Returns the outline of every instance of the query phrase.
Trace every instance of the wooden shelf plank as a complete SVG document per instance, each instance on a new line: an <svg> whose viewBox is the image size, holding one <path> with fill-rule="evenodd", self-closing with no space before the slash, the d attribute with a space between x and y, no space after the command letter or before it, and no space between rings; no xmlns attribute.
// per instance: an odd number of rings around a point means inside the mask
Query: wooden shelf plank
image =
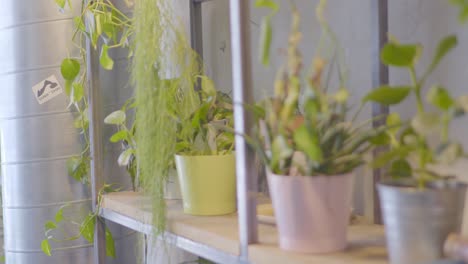
<svg viewBox="0 0 468 264"><path fill-rule="evenodd" d="M387 263L383 227L374 225L350 225L348 237L349 245L347 250L339 253L316 255L287 252L279 249L277 243L277 231L275 226L259 224L259 244L249 246L249 257L250 263L263 264L303 263L314 264L339 264L343 263L382 264ZM241 263L239 256L238 221L236 214L222 216L204 217L183 214L181 201L173 200L168 200L168 224L167 233L170 234L168 241L173 243L191 252L220 263ZM141 232L151 234L151 206L149 200L140 194L132 192L121 192L103 195L101 215L109 220L117 222Z"/></svg>

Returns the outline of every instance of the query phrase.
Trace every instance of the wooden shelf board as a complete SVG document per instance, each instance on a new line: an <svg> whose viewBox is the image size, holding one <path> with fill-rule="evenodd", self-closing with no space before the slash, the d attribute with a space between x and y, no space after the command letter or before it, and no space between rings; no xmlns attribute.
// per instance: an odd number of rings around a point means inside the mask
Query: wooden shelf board
<svg viewBox="0 0 468 264"><path fill-rule="evenodd" d="M304 263L313 264L340 264L345 263L354 264L381 264L388 263L384 243L384 233L382 226L370 225L354 225L350 226L348 235L349 245L347 250L339 253L317 255L287 252L279 249L277 243L277 231L276 226L259 224L259 243L249 246L249 259L251 263L262 264ZM236 262L239 255L238 222L237 214L210 217L192 216L183 213L181 201L175 200L168 200L168 223L167 232L178 238L187 239L193 243L225 253L230 259L222 264ZM148 233L148 228L139 228L145 226L150 226L152 214L149 200L140 194L132 192L121 192L103 195L102 208L106 211L131 219L141 225L133 227L135 230ZM215 257L214 261L222 259L221 257ZM202 257L210 259L206 254Z"/></svg>

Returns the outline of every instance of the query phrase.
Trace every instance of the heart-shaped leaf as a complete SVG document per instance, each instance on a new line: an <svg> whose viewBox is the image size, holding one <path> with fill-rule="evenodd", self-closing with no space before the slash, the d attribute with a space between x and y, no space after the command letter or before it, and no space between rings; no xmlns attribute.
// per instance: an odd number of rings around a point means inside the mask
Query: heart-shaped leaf
<svg viewBox="0 0 468 264"><path fill-rule="evenodd" d="M129 163L132 156L135 152L135 150L131 148L128 148L120 154L118 158L118 162L119 166L127 166Z"/></svg>
<svg viewBox="0 0 468 264"><path fill-rule="evenodd" d="M422 48L420 45L412 44L399 44L392 42L386 44L383 48L381 52L381 59L383 63L390 66L403 67L408 67L413 66L419 57Z"/></svg>
<svg viewBox="0 0 468 264"><path fill-rule="evenodd" d="M70 58L66 58L68 59L64 59L61 64L61 73L64 79L68 81L73 81L78 75L80 71L80 64L78 60Z"/></svg>
<svg viewBox="0 0 468 264"><path fill-rule="evenodd" d="M427 95L427 101L433 105L443 110L447 110L449 109L454 105L454 101L447 90L443 87L439 86L433 86L429 91Z"/></svg>
<svg viewBox="0 0 468 264"><path fill-rule="evenodd" d="M115 243L112 234L108 228L107 227L105 231L106 251L106 255L111 257L114 258L116 257L115 247Z"/></svg>
<svg viewBox="0 0 468 264"><path fill-rule="evenodd" d="M42 240L41 245L41 249L47 256L51 256L51 249L49 241L47 239L43 239L45 240Z"/></svg>
<svg viewBox="0 0 468 264"><path fill-rule="evenodd" d="M128 141L128 131L124 130L121 130L112 135L110 139L110 142L115 143L121 141Z"/></svg>
<svg viewBox="0 0 468 264"><path fill-rule="evenodd" d="M443 58L454 48L457 46L458 42L457 37L454 35L449 35L440 41L438 45L437 49L431 64L430 65L428 69L427 74L431 73L438 65Z"/></svg>
<svg viewBox="0 0 468 264"><path fill-rule="evenodd" d="M100 59L100 63L103 68L107 70L112 70L114 65L114 62L108 53L109 47L105 44L103 44L101 50Z"/></svg>
<svg viewBox="0 0 468 264"><path fill-rule="evenodd" d="M390 175L395 178L399 178L410 177L412 176L412 169L409 163L404 159L398 159L394 161L393 160L390 171Z"/></svg>
<svg viewBox="0 0 468 264"><path fill-rule="evenodd" d="M122 125L126 120L126 113L121 110L117 110L108 115L104 120L104 123L107 124L118 125Z"/></svg>
<svg viewBox="0 0 468 264"><path fill-rule="evenodd" d="M363 98L363 102L367 102L370 101L378 103L385 105L394 105L399 103L405 99L409 94L412 88L408 86L402 86L392 87L384 85L376 89L374 89L370 92Z"/></svg>

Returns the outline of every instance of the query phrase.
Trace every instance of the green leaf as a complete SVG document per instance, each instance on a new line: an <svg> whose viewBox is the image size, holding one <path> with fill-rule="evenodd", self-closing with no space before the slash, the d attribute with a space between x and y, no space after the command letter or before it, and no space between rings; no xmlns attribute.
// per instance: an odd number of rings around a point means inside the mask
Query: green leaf
<svg viewBox="0 0 468 264"><path fill-rule="evenodd" d="M390 174L392 177L399 178L411 177L412 175L412 169L409 163L404 159L400 159L393 161L393 162L391 166L390 173Z"/></svg>
<svg viewBox="0 0 468 264"><path fill-rule="evenodd" d="M419 113L415 115L411 121L411 125L415 132L422 135L427 135L434 131L440 127L440 116L436 113L429 113L425 112L423 113Z"/></svg>
<svg viewBox="0 0 468 264"><path fill-rule="evenodd" d="M77 157L71 157L73 158L69 158L66 163L67 167L68 175L72 176L73 177L78 180L81 180L74 177L81 164L81 159Z"/></svg>
<svg viewBox="0 0 468 264"><path fill-rule="evenodd" d="M73 18L75 25L75 27L81 31L82 32L86 32L86 28L84 23L82 17L76 16L78 17L74 17L74 20Z"/></svg>
<svg viewBox="0 0 468 264"><path fill-rule="evenodd" d="M427 74L431 73L438 65L443 58L454 48L457 46L458 42L457 37L454 35L449 35L440 41L439 43L433 59L428 69Z"/></svg>
<svg viewBox="0 0 468 264"><path fill-rule="evenodd" d="M101 36L103 31L103 28L102 28L104 20L105 17L101 14L96 14L95 12L94 17L95 15L96 29L96 34L99 36Z"/></svg>
<svg viewBox="0 0 468 264"><path fill-rule="evenodd" d="M126 120L126 113L121 110L117 110L108 115L104 120L105 125L106 124L117 125L123 125Z"/></svg>
<svg viewBox="0 0 468 264"><path fill-rule="evenodd" d="M261 27L259 52L260 56L260 60L264 66L268 66L270 62L270 52L271 48L272 36L273 32L271 22L271 18L270 16L266 16L262 18Z"/></svg>
<svg viewBox="0 0 468 264"><path fill-rule="evenodd" d="M64 220L63 213L63 208L60 208L55 215L55 219L56 223L59 223Z"/></svg>
<svg viewBox="0 0 468 264"><path fill-rule="evenodd" d="M54 0L57 5L62 9L65 7L66 1L67 0Z"/></svg>
<svg viewBox="0 0 468 264"><path fill-rule="evenodd" d="M256 8L266 8L270 9L274 12L277 12L279 9L279 5L276 1L272 0L256 0L255 5Z"/></svg>
<svg viewBox="0 0 468 264"><path fill-rule="evenodd" d="M103 30L107 37L111 39L115 37L116 35L116 30L114 25L106 22L106 23L103 24Z"/></svg>
<svg viewBox="0 0 468 264"><path fill-rule="evenodd" d="M301 125L300 127L295 130L293 135L294 141L298 148L300 150L307 154L310 160L317 162L321 162L323 159L323 154L319 144L318 138L308 131L307 127L305 125Z"/></svg>
<svg viewBox="0 0 468 264"><path fill-rule="evenodd" d="M345 103L349 98L350 94L348 90L344 88L340 88L337 93L333 94L335 95L333 96L336 101L336 102L341 103Z"/></svg>
<svg viewBox="0 0 468 264"><path fill-rule="evenodd" d="M374 168L380 168L386 165L390 162L398 158L400 159L404 159L413 149L413 147L411 146L401 146L403 147L398 147L390 150L379 155L372 161L371 166Z"/></svg>
<svg viewBox="0 0 468 264"><path fill-rule="evenodd" d="M380 146L384 145L388 145L390 142L391 141L390 138L386 132L382 132L371 138L368 141L374 145Z"/></svg>
<svg viewBox="0 0 468 264"><path fill-rule="evenodd" d="M114 62L110 56L109 57L108 51L109 47L105 44L103 44L101 50L100 59L100 63L103 68L107 70L112 70L114 65Z"/></svg>
<svg viewBox="0 0 468 264"><path fill-rule="evenodd" d="M94 239L94 233L96 220L96 216L92 214L89 214L85 219L83 223L81 224L80 228L80 232L81 236L85 239L90 243L93 243Z"/></svg>
<svg viewBox="0 0 468 264"><path fill-rule="evenodd" d="M419 56L421 49L422 49L420 45L409 44L405 45L395 43L391 42L386 44L383 48L381 52L381 59L383 63L390 66L403 67L409 67L414 65Z"/></svg>
<svg viewBox="0 0 468 264"><path fill-rule="evenodd" d="M115 246L114 240L112 234L108 228L107 227L105 231L106 245L106 255L111 257L114 258L116 257Z"/></svg>
<svg viewBox="0 0 468 264"><path fill-rule="evenodd" d="M203 92L209 97L211 96L211 97L215 98L217 94L217 93L213 80L212 81L209 77L202 75L198 77L201 79L201 87Z"/></svg>
<svg viewBox="0 0 468 264"><path fill-rule="evenodd" d="M272 171L278 170L279 166L278 165L285 159L292 157L292 156L294 152L292 148L288 145L288 143L284 137L285 136L278 134L274 139L272 143L271 156L271 160L270 164Z"/></svg>
<svg viewBox="0 0 468 264"><path fill-rule="evenodd" d="M115 143L121 141L128 141L128 135L129 135L128 131L124 130L121 130L112 135L110 139L110 142Z"/></svg>
<svg viewBox="0 0 468 264"><path fill-rule="evenodd" d="M70 58L69 58L62 60L61 69L61 73L64 79L68 81L73 81L78 75L80 71L80 64L78 60Z"/></svg>
<svg viewBox="0 0 468 264"><path fill-rule="evenodd" d="M387 127L389 127L388 132L391 134L395 135L399 130L402 124L400 116L398 113L391 113L387 116L386 123Z"/></svg>
<svg viewBox="0 0 468 264"><path fill-rule="evenodd" d="M363 102L367 102L370 101L378 103L385 105L394 105L399 103L405 99L409 94L412 88L408 86L402 86L392 87L384 85L376 89L374 89L370 92L363 98Z"/></svg>
<svg viewBox="0 0 468 264"><path fill-rule="evenodd" d="M52 221L47 221L44 226L44 228L46 232L53 229L56 229L57 227L56 223Z"/></svg>
<svg viewBox="0 0 468 264"><path fill-rule="evenodd" d="M433 86L429 91L427 95L427 101L433 105L443 110L447 110L449 109L454 105L454 101L451 97L448 91L444 87L438 86Z"/></svg>
<svg viewBox="0 0 468 264"><path fill-rule="evenodd" d="M126 166L128 165L133 154L135 153L134 149L130 148L128 148L120 154L118 158L118 162L119 166Z"/></svg>
<svg viewBox="0 0 468 264"><path fill-rule="evenodd" d="M70 97L71 102L75 103L79 102L83 99L84 95L84 88L82 84L80 83L73 83L71 92Z"/></svg>
<svg viewBox="0 0 468 264"><path fill-rule="evenodd" d="M51 249L50 244L48 239L43 239L45 240L42 240L41 244L41 248L44 253L48 256L51 256Z"/></svg>

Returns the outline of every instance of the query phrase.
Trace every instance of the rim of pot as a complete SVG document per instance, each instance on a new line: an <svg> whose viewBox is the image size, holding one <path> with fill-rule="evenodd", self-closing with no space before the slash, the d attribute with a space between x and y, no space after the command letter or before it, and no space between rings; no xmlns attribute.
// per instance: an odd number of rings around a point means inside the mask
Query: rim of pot
<svg viewBox="0 0 468 264"><path fill-rule="evenodd" d="M413 178L410 179L386 180L378 183L378 186L382 188L397 188L403 191L407 191L411 192L418 191L436 190L451 189L458 189L467 188L468 184L451 178L449 179L443 179L431 181L426 184L423 188L418 187L418 182Z"/></svg>

